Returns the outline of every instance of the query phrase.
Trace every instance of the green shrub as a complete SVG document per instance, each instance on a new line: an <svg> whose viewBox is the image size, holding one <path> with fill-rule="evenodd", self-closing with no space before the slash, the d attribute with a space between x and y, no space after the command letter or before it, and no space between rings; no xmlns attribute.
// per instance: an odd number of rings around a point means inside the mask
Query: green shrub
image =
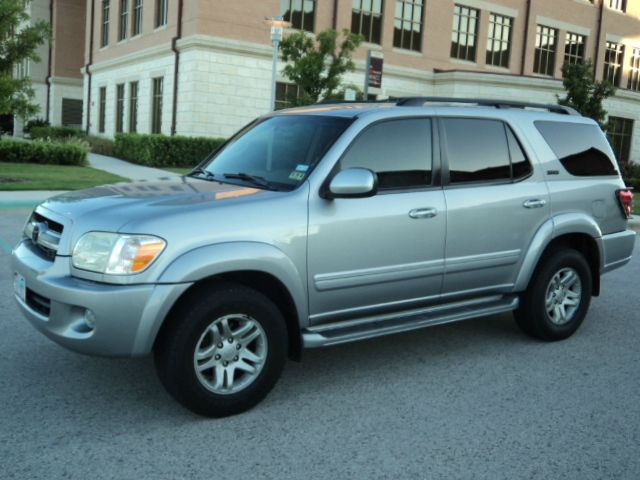
<svg viewBox="0 0 640 480"><path fill-rule="evenodd" d="M101 137L93 136L87 136L85 140L87 141L89 145L92 152L103 155L111 156L115 156L115 143L113 140Z"/></svg>
<svg viewBox="0 0 640 480"><path fill-rule="evenodd" d="M635 188L634 189L635 193L640 193L640 178L636 177L632 177L628 179L625 182L627 186L631 186Z"/></svg>
<svg viewBox="0 0 640 480"><path fill-rule="evenodd" d="M23 129L24 134L25 133L30 133L31 129L34 127L46 127L50 125L50 123L46 120L40 118L36 118L36 119L29 120L25 125Z"/></svg>
<svg viewBox="0 0 640 480"><path fill-rule="evenodd" d="M628 177L633 178L640 178L640 164L635 162L630 161L626 163L625 168L626 173Z"/></svg>
<svg viewBox="0 0 640 480"><path fill-rule="evenodd" d="M35 126L30 129L30 135L32 139L47 139L56 140L68 138L84 138L86 135L83 130L67 127L61 127Z"/></svg>
<svg viewBox="0 0 640 480"><path fill-rule="evenodd" d="M0 141L0 162L49 164L87 166L87 157L88 147L77 141L66 143L57 143L39 140L30 142L26 141L6 140Z"/></svg>
<svg viewBox="0 0 640 480"><path fill-rule="evenodd" d="M218 138L173 136L168 136L156 134L145 134L124 133L115 135L115 156L136 163L153 167L194 167L208 155L224 143L224 139Z"/></svg>

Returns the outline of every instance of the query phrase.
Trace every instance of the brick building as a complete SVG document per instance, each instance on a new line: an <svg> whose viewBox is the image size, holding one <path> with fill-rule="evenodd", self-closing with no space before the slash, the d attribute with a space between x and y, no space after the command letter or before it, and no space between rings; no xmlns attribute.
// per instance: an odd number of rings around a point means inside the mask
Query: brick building
<svg viewBox="0 0 640 480"><path fill-rule="evenodd" d="M82 127L83 76L81 70L84 63L84 46L86 15L86 0L32 0L25 5L33 23L42 19L51 25L52 40L39 47L37 51L41 61L36 63L28 60L17 66L15 74L19 76L27 75L31 77L35 95L35 101L40 107L40 113L36 116L47 120L53 125L64 125L74 127ZM14 118L14 135L22 135L23 122L21 118Z"/></svg>
<svg viewBox="0 0 640 480"><path fill-rule="evenodd" d="M266 17L282 14L296 27L315 33L328 28L349 28L366 36L367 42L356 52L357 70L345 80L362 86L367 49L379 51L385 56L382 88L373 92L385 96L424 95L501 98L553 103L562 91L561 72L562 63L590 59L595 62L597 79L608 78L620 88L615 96L605 104L616 127L612 140L620 158L640 160L640 60L640 0L367 0L88 0L84 79L84 126L94 134L110 136L119 131L155 132L228 137L246 122L269 111L272 49ZM284 92L291 88L281 76L278 88L279 106L284 104Z"/></svg>

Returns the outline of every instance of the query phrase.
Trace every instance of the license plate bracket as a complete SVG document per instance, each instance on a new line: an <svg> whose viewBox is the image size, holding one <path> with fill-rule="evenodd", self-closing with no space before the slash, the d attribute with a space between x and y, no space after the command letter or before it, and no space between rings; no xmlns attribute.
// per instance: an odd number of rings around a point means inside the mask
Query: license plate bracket
<svg viewBox="0 0 640 480"><path fill-rule="evenodd" d="M22 302L26 302L26 282L24 277L18 273L14 273L14 291L16 295Z"/></svg>

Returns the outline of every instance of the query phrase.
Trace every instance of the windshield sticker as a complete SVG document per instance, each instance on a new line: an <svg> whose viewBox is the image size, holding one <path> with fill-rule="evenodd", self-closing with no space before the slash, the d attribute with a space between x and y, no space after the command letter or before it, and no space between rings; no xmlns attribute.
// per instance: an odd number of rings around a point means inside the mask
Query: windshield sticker
<svg viewBox="0 0 640 480"><path fill-rule="evenodd" d="M305 176L305 173L303 172L296 171L292 171L290 175L289 174L289 179L294 180L303 180Z"/></svg>
<svg viewBox="0 0 640 480"><path fill-rule="evenodd" d="M299 172L307 172L309 168L309 165L303 164L298 164L295 170Z"/></svg>

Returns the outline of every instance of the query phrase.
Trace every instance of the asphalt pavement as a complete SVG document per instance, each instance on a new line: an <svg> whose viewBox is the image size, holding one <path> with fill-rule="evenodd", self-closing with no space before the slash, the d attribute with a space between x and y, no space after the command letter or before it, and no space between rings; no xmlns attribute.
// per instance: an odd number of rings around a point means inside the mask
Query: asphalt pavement
<svg viewBox="0 0 640 480"><path fill-rule="evenodd" d="M105 359L82 356L62 349L34 330L19 313L13 299L8 249L17 240L28 210L1 209L0 218L0 478L5 479L278 479L640 479L640 296L640 247L630 264L603 277L602 296L594 300L587 319L577 334L565 342L541 343L521 334L509 315L501 315L348 345L306 351L301 363L289 362L278 385L265 401L249 412L232 418L213 420L195 416L170 399L157 381L151 359Z"/></svg>

